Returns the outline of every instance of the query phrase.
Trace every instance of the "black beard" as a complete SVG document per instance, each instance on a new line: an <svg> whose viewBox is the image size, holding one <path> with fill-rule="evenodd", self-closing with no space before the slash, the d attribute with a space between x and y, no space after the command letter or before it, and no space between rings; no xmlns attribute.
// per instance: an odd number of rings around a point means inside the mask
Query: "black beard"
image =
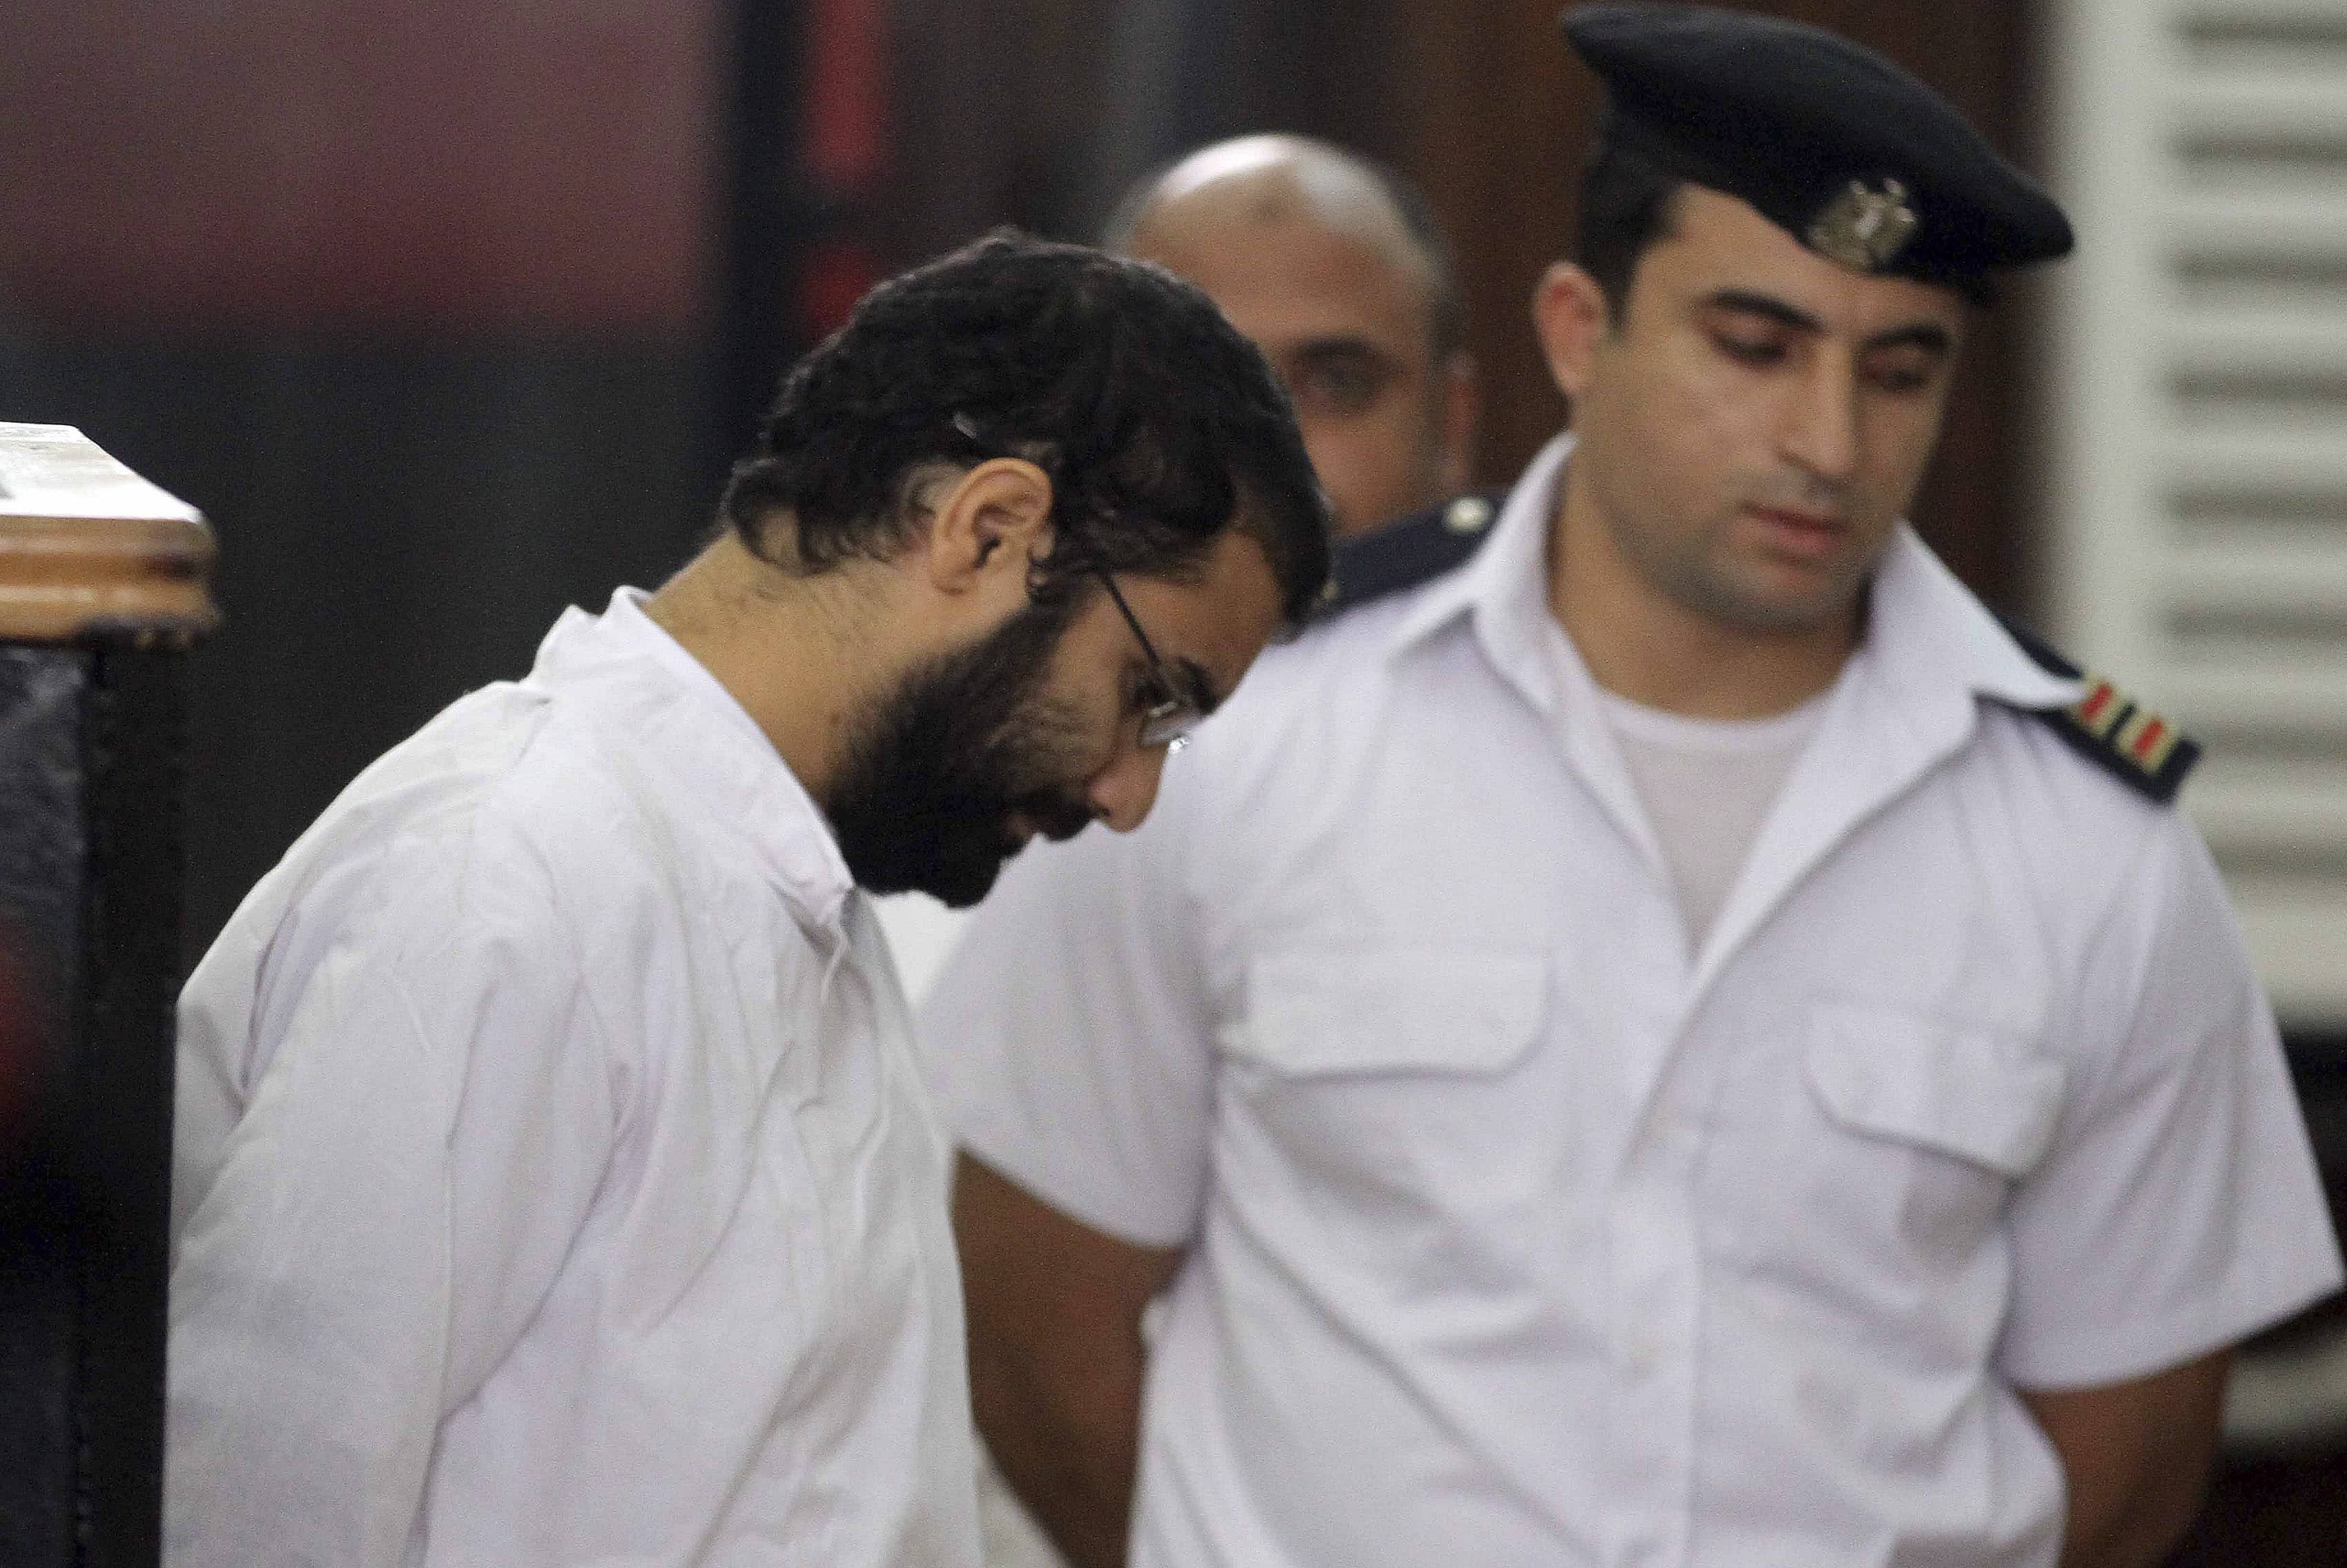
<svg viewBox="0 0 2347 1568"><path fill-rule="evenodd" d="M1005 860L1020 847L1009 821L1017 813L1053 840L1072 836L1094 814L1065 781L1082 748L1081 722L1038 694L1071 614L1059 605L1030 605L977 644L912 671L857 721L825 808L856 882L875 894L925 891L954 908L976 904L991 888Z"/></svg>

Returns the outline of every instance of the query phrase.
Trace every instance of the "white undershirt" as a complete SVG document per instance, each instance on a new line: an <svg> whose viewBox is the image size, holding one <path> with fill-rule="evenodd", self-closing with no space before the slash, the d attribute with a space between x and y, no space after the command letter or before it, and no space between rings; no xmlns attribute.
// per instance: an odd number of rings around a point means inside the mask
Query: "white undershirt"
<svg viewBox="0 0 2347 1568"><path fill-rule="evenodd" d="M1693 948L1700 948L1738 877L1755 839L1796 759L1817 729L1826 699L1823 693L1786 712L1758 720L1706 720L1653 709L1600 690L1599 698L1669 868Z"/></svg>

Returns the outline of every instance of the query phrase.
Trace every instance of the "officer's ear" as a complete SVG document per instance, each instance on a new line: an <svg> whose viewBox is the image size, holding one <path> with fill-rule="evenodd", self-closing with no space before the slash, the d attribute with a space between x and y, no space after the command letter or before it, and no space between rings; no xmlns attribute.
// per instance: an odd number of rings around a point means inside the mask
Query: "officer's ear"
<svg viewBox="0 0 2347 1568"><path fill-rule="evenodd" d="M1555 384L1569 400L1577 398L1589 384L1598 345L1611 329L1612 322L1604 289L1586 269L1568 261L1553 264L1537 282L1531 307L1536 334Z"/></svg>

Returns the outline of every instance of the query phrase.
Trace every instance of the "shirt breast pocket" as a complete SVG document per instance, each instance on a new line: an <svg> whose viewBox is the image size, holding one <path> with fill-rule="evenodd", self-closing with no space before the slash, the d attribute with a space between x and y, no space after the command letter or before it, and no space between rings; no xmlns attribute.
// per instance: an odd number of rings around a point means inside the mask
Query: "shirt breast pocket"
<svg viewBox="0 0 2347 1568"><path fill-rule="evenodd" d="M1814 1013L1801 1064L1809 1094L1839 1136L1817 1195L1824 1203L1856 1205L1890 1227L1889 1236L1952 1260L1969 1255L1996 1221L2011 1184L2034 1171L2051 1146L2065 1099L2066 1070L2018 1037L1968 1024L1858 1004L1823 1004Z"/></svg>
<svg viewBox="0 0 2347 1568"><path fill-rule="evenodd" d="M1380 1207L1424 1208L1430 1215L1505 1198L1510 1161L1532 1162L1525 1117L1541 1113L1526 1101L1519 1071L1545 1022L1547 965L1537 952L1409 948L1267 954L1251 964L1243 1015L1225 1038L1226 1066L1221 1091L1244 1110L1225 1121L1237 1143L1223 1157L1275 1165L1276 1181Z"/></svg>

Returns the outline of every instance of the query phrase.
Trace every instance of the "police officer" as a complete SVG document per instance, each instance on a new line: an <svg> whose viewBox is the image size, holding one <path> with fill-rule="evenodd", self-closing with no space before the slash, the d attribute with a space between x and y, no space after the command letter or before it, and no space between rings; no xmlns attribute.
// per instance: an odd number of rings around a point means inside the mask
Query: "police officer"
<svg viewBox="0 0 2347 1568"><path fill-rule="evenodd" d="M1002 1465L1077 1563L1363 1568L1424 1563L2149 1565L2193 1511L2213 1445L2229 1346L2336 1287L2340 1261L2268 1009L2205 846L2172 803L2195 749L2155 714L2000 626L1900 520L1931 457L1970 320L1997 272L2067 252L2064 215L1931 92L1886 61L1819 29L1682 5L1573 9L1564 28L1611 100L1583 194L1578 252L1538 284L1534 320L1576 425L1534 459L1471 563L1349 608L1272 656L1168 774L1157 816L1128 840L1091 835L1019 866L977 920L925 1020L966 1154L956 1191L979 1420ZM1137 1324L1161 1290L1165 1307L1145 1360Z"/></svg>

